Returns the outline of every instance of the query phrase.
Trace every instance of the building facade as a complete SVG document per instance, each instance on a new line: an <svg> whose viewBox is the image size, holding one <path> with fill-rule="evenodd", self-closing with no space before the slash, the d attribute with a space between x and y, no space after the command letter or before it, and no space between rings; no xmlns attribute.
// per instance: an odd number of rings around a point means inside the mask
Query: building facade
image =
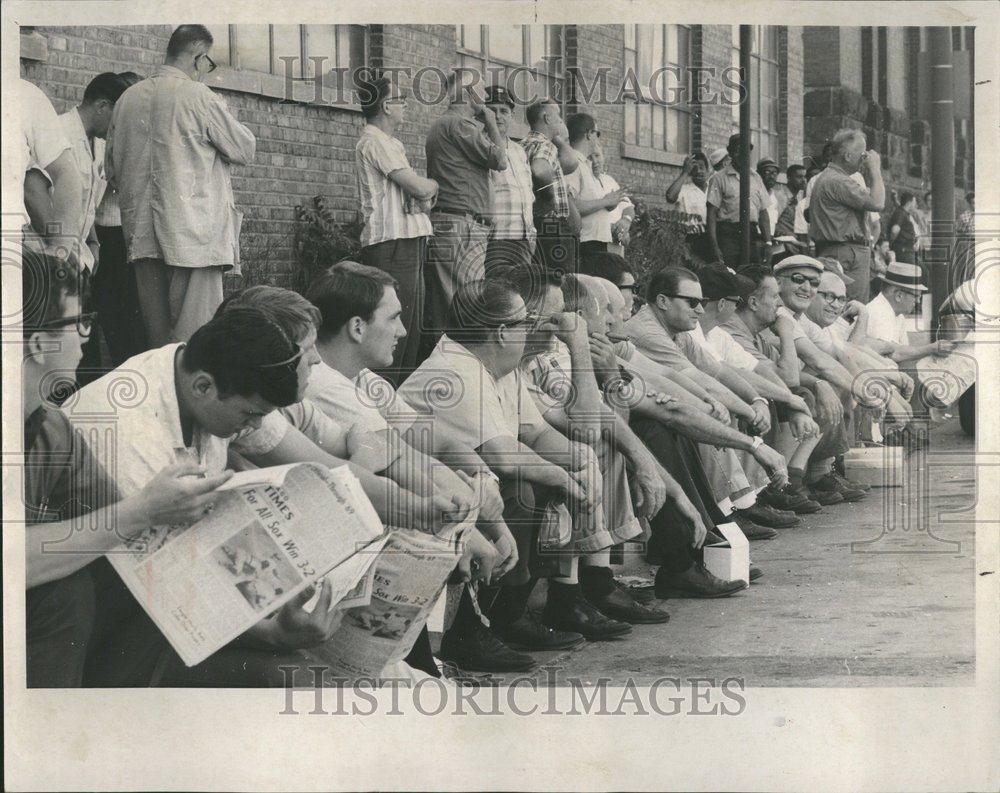
<svg viewBox="0 0 1000 793"><path fill-rule="evenodd" d="M540 92L559 98L566 113L588 111L598 120L609 172L645 204L663 205L665 189L690 151L720 148L738 127L738 92L733 68L739 63L737 26L634 25L210 25L216 40L212 55L221 67L208 79L258 139L255 163L234 170L232 183L245 216L242 243L245 281L288 285L294 280L296 207L323 195L338 221L350 221L358 210L358 192L353 170L354 144L363 122L359 108L350 101L347 73L359 65L394 70L427 100L438 85L430 72L460 66L486 73L486 82L507 81L523 96ZM890 186L918 191L929 186L927 86L923 64L926 37L920 28L850 28L754 26L750 86L754 157L770 156L784 166L818 154L831 133L842 126L862 127L885 161ZM161 62L171 30L168 26L21 28L21 74L44 89L60 113L79 102L88 81L99 72L131 70L146 76ZM423 142L431 122L445 109L442 103L410 101L407 125L398 133L415 168L425 169ZM956 104L956 192L972 189L972 108ZM968 64L955 78L971 83L972 30L956 29L956 60ZM524 131L522 108L517 129Z"/></svg>

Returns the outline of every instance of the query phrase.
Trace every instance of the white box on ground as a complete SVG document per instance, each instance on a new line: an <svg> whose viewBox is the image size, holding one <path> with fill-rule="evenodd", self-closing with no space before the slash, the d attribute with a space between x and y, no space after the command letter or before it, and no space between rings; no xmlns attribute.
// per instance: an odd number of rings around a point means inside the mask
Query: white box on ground
<svg viewBox="0 0 1000 793"><path fill-rule="evenodd" d="M749 583L749 570L750 562L748 541L736 523L726 523L717 525L716 530L723 535L725 542L720 543L706 544L703 549L705 567L714 575L724 580L742 580Z"/></svg>
<svg viewBox="0 0 1000 793"><path fill-rule="evenodd" d="M903 482L903 447L876 446L852 448L844 456L845 475L848 479L874 487L901 487Z"/></svg>

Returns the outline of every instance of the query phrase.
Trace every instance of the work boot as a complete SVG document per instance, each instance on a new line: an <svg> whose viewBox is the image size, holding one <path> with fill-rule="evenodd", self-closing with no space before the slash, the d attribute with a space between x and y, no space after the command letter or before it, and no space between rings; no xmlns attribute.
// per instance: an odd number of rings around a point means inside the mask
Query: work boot
<svg viewBox="0 0 1000 793"><path fill-rule="evenodd" d="M531 670L536 664L535 660L529 655L515 651L503 643L484 625L478 623L460 631L450 630L444 634L438 656L443 660L451 663L465 671L492 672L523 672Z"/></svg>
<svg viewBox="0 0 1000 793"><path fill-rule="evenodd" d="M841 493L834 488L829 489L829 485L825 486L815 486L815 483L810 482L806 487L810 499L824 506L843 503L845 499Z"/></svg>
<svg viewBox="0 0 1000 793"><path fill-rule="evenodd" d="M779 511L791 512L796 515L813 514L821 509L821 505L807 496L802 490L789 486L780 492L769 489L762 492L758 497L758 501Z"/></svg>
<svg viewBox="0 0 1000 793"><path fill-rule="evenodd" d="M542 615L544 623L554 629L577 632L589 640L598 641L621 637L631 632L633 628L630 624L606 617L584 598L579 584L565 584L550 580L547 601Z"/></svg>
<svg viewBox="0 0 1000 793"><path fill-rule="evenodd" d="M830 473L841 485L853 490L860 490L866 493L870 492L871 486L867 484L848 479L847 477L835 470Z"/></svg>
<svg viewBox="0 0 1000 793"><path fill-rule="evenodd" d="M743 524L739 521L741 517L745 521L761 526L768 527L772 529L791 528L801 524L801 520L792 513L779 510L759 502L749 508L735 512L742 529Z"/></svg>
<svg viewBox="0 0 1000 793"><path fill-rule="evenodd" d="M631 624L661 624L669 621L670 615L663 610L637 602L626 588L617 583L610 568L581 565L579 572L581 589L587 601L608 618Z"/></svg>
<svg viewBox="0 0 1000 793"><path fill-rule="evenodd" d="M585 637L579 633L555 630L543 624L537 614L529 609L518 619L508 625L496 627L496 632L505 643L518 649L546 651L574 649L586 643Z"/></svg>
<svg viewBox="0 0 1000 793"><path fill-rule="evenodd" d="M854 502L862 500L867 494L863 490L852 488L846 484L842 484L836 477L832 472L809 484L811 491L820 491L830 493L840 493L844 502Z"/></svg>
<svg viewBox="0 0 1000 793"><path fill-rule="evenodd" d="M658 571L656 577L656 595L660 598L717 598L730 596L746 588L749 584L741 580L723 580L712 574L701 562L696 562L687 570L681 573L665 573L663 567Z"/></svg>

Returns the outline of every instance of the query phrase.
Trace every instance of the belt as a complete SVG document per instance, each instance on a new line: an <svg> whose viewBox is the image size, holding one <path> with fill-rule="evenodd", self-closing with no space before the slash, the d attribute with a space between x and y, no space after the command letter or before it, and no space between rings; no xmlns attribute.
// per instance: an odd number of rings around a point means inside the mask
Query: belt
<svg viewBox="0 0 1000 793"><path fill-rule="evenodd" d="M431 210L431 214L446 214L469 218L480 225L489 226L493 226L493 221L490 217L462 209L455 209L444 207L436 207Z"/></svg>
<svg viewBox="0 0 1000 793"><path fill-rule="evenodd" d="M842 245L858 247L868 248L869 244L864 240L858 241L849 240L837 241L816 240L814 243L817 251L825 248Z"/></svg>

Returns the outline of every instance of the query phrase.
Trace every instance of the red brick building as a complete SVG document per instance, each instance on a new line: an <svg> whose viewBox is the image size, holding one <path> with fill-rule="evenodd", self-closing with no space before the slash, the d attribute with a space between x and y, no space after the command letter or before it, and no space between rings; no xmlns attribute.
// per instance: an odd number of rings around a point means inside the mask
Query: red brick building
<svg viewBox="0 0 1000 793"><path fill-rule="evenodd" d="M664 191L689 151L721 147L738 125L738 109L722 72L737 63L738 28L725 26L643 25L477 26L429 25L213 25L216 42L212 55L221 66L210 80L258 138L256 162L233 172L237 200L245 215L242 243L245 281L288 285L294 269L295 208L322 194L340 221L351 220L358 208L352 149L363 121L358 108L345 102L333 104L339 79L329 69L362 66L407 69L431 97L438 83L421 69L447 69L460 65L508 76L522 93L532 88L560 97L567 112L584 110L596 116L605 146L608 171L646 203L662 204ZM926 46L919 28L818 28L755 26L751 76L752 122L756 156L770 156L784 165L819 152L826 137L841 126L860 126L886 155L889 183L918 189L928 183L926 114L919 115L924 88L910 77ZM162 61L170 26L104 27L98 26L22 28L22 75L41 87L61 112L80 100L86 83L98 72L132 70L146 76ZM424 168L423 139L442 106L411 101L408 122L399 134L415 167ZM971 188L971 109L957 124L958 193ZM677 92L677 74L694 75L701 92ZM971 33L959 29L956 50L971 51ZM299 80L289 101L286 77L288 63ZM327 77L318 103L313 79L318 68Z"/></svg>

